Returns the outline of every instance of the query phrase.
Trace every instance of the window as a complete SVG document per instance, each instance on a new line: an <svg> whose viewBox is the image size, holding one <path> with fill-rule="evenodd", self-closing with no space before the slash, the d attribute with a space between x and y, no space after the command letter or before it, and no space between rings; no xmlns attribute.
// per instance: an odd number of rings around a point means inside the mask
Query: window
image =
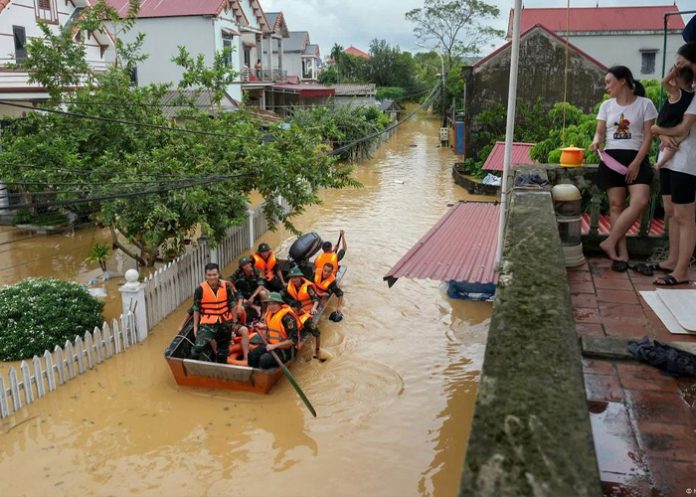
<svg viewBox="0 0 696 497"><path fill-rule="evenodd" d="M229 67L233 65L232 57L233 51L233 37L227 35L223 37L223 49L225 52L225 65Z"/></svg>
<svg viewBox="0 0 696 497"><path fill-rule="evenodd" d="M655 65L657 50L641 50L641 74L655 74Z"/></svg>
<svg viewBox="0 0 696 497"><path fill-rule="evenodd" d="M26 37L25 28L21 26L13 26L14 45L15 51L15 58L17 63L23 62L27 58L27 54L25 46L26 44Z"/></svg>
<svg viewBox="0 0 696 497"><path fill-rule="evenodd" d="M47 22L52 23L58 23L58 16L56 7L55 0L35 0L35 15L37 19L41 19Z"/></svg>

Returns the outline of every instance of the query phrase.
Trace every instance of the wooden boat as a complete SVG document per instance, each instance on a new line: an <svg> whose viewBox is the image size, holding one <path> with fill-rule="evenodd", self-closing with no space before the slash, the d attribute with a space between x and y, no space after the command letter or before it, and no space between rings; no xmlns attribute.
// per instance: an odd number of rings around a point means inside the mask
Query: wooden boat
<svg viewBox="0 0 696 497"><path fill-rule="evenodd" d="M190 359L188 358L191 346L194 340L193 331L193 325L191 322L174 338L165 352L165 358L173 374L177 384L184 386L231 390L267 394L283 375L282 371L279 367L271 369L262 369ZM307 341L306 336L298 345L298 349L294 351L294 356L285 364L290 368L294 363L301 349ZM332 295L326 303L318 308L318 312L315 317L318 322L328 304L334 296ZM335 279L339 284L346 271L346 267L340 267ZM279 261L279 265L284 272L293 263L289 261Z"/></svg>

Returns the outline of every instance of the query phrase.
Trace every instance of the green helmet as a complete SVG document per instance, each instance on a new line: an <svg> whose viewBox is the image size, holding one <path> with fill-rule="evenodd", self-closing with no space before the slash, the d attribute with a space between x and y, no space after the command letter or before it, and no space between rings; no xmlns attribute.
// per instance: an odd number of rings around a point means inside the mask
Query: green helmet
<svg viewBox="0 0 696 497"><path fill-rule="evenodd" d="M272 302L281 303L281 304L285 303L280 293L278 292L271 292L264 298L263 302Z"/></svg>
<svg viewBox="0 0 696 497"><path fill-rule="evenodd" d="M258 252L271 251L271 248L269 244L267 243L261 243L258 247Z"/></svg>
<svg viewBox="0 0 696 497"><path fill-rule="evenodd" d="M289 271L288 276L288 277L292 278L293 277L304 277L304 274L299 267L295 266Z"/></svg>
<svg viewBox="0 0 696 497"><path fill-rule="evenodd" d="M239 259L239 265L240 267L248 263L252 263L252 259L248 256L244 256Z"/></svg>

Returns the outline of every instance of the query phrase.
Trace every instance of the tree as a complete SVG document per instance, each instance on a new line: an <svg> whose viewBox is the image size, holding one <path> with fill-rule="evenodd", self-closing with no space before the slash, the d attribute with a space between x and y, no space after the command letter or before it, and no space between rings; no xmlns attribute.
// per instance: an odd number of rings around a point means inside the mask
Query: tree
<svg viewBox="0 0 696 497"><path fill-rule="evenodd" d="M343 47L335 43L331 50L330 55L331 65L319 75L319 82L323 84L350 83L363 83L368 82L366 74L367 61L362 58L345 53Z"/></svg>
<svg viewBox="0 0 696 497"><path fill-rule="evenodd" d="M486 22L495 19L500 13L498 8L481 0L425 0L424 7L411 10L405 14L406 19L415 24L414 32L420 43L424 47L437 50L444 58L446 72L451 69L456 58L479 54L482 45L497 37L502 37L504 33L487 25Z"/></svg>
<svg viewBox="0 0 696 497"><path fill-rule="evenodd" d="M193 96L182 96L175 120L163 111L163 97L174 85L132 86L131 69L144 56L138 51L142 36L134 44L116 43L118 63L90 78L80 78L81 86L69 93L60 82L47 79L53 67L62 74L61 82L84 74L85 67L78 57L66 58L59 52L78 40L62 37L60 46L53 43L51 30L45 29L45 40L37 39L28 45L26 67L40 82L52 84L55 97L43 107L48 110L67 110L71 115L33 113L11 122L1 136L0 178L22 185L24 197L30 206L45 206L65 202L64 209L87 209L94 221L110 229L113 245L145 266L152 266L168 253L183 251L184 240L200 232L215 241L222 239L228 228L243 221L251 192L259 192L267 201L263 210L272 228L279 222L294 230L290 217L302 212L306 206L320 202L318 190L358 185L350 176L351 167L326 154L327 148L318 130L292 127L288 130L273 126L266 133L255 118L244 112L220 112L219 98L234 74L224 63L224 54L217 54L212 67L205 67L200 59L181 49L175 60L185 69L179 88L194 91ZM100 29L93 23L110 22L115 13L101 0L75 21L75 29ZM211 108L196 107L195 91L211 94ZM289 202L292 211L287 215L275 201L280 194ZM275 138L268 144L261 139L268 132ZM80 54L79 48L70 48L71 53Z"/></svg>

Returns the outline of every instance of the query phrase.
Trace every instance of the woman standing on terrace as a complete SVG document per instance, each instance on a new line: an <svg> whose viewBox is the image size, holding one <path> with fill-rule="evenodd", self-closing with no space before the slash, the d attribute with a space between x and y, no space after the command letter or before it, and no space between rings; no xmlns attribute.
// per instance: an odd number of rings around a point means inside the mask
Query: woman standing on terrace
<svg viewBox="0 0 696 497"><path fill-rule="evenodd" d="M611 230L609 236L599 246L613 260L612 270L619 272L626 272L629 258L625 236L627 232L648 205L653 172L647 158L650 148L652 135L651 128L658 113L651 100L644 97L645 91L642 85L634 79L630 70L624 66L615 66L609 69L605 77L605 89L611 98L602 103L598 112L596 132L590 150L597 151L604 143L605 153L629 169L625 175L610 169L604 162L600 162L598 173L598 184L600 188L607 191L610 209ZM626 207L626 200L630 195L630 204Z"/></svg>
<svg viewBox="0 0 696 497"><path fill-rule="evenodd" d="M695 97L686 110L680 124L670 128L653 126L653 132L659 136L664 147L677 148L671 160L667 161L660 170L661 187L665 212L669 219L669 253L667 259L654 266L655 269L668 272L668 274L655 280L655 285L672 286L689 282L689 267L696 243L696 222L695 217L696 187L696 99ZM677 68L688 66L696 73L696 43L687 43L678 49L676 61Z"/></svg>

